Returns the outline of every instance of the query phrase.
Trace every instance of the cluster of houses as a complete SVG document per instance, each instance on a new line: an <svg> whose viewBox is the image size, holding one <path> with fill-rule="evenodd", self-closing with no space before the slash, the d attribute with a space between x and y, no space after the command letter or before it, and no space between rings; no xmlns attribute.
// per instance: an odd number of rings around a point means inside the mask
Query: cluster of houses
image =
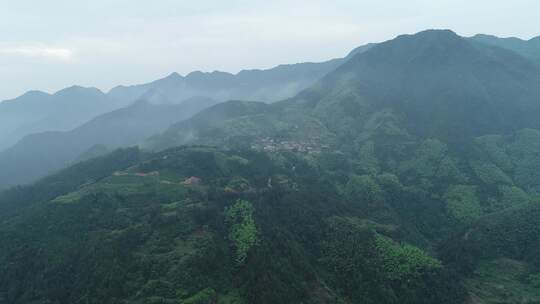
<svg viewBox="0 0 540 304"><path fill-rule="evenodd" d="M274 139L269 137L261 139L252 144L251 148L255 150L262 150L267 152L288 151L311 154L312 153L320 153L324 149L328 149L329 147L325 145L321 145L319 141L314 139L303 141L281 140Z"/></svg>

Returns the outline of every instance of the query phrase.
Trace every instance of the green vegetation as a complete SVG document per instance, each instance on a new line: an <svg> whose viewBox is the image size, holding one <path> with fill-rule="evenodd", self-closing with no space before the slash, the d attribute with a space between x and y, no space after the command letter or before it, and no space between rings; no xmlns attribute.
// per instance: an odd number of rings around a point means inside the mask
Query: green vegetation
<svg viewBox="0 0 540 304"><path fill-rule="evenodd" d="M363 201L369 203L376 203L382 201L382 192L379 186L374 179L367 175L359 176L354 175L350 178L345 187L345 194L352 202L357 201Z"/></svg>
<svg viewBox="0 0 540 304"><path fill-rule="evenodd" d="M470 222L478 218L482 215L482 208L480 204L476 194L476 190L474 186L458 185L450 186L446 193L444 197L447 204L447 207L452 216L461 221Z"/></svg>
<svg viewBox="0 0 540 304"><path fill-rule="evenodd" d="M500 200L501 205L500 209L505 208L518 206L526 204L531 201L529 195L519 188L514 186L499 186Z"/></svg>
<svg viewBox="0 0 540 304"><path fill-rule="evenodd" d="M442 266L441 262L428 255L420 249L408 244L400 245L395 243L390 239L381 235L377 235L375 239L376 248L382 258L382 266L388 279L401 281L419 277L423 272L441 268Z"/></svg>
<svg viewBox="0 0 540 304"><path fill-rule="evenodd" d="M33 185L14 188L0 194L0 302L17 304L36 303L140 304L145 303L358 303L379 304L537 302L540 262L540 176L539 69L507 51L475 44L448 31L430 31L385 42L353 58L309 89L288 100L272 104L229 100L176 124L144 144L152 153L129 148L82 162Z"/></svg>
<svg viewBox="0 0 540 304"><path fill-rule="evenodd" d="M181 302L183 304L209 304L214 303L217 296L216 291L211 288L207 288L190 297L186 299Z"/></svg>
<svg viewBox="0 0 540 304"><path fill-rule="evenodd" d="M473 162L471 165L475 173L481 181L488 185L507 184L505 185L512 184L512 180L500 169L496 166L494 164L486 163Z"/></svg>
<svg viewBox="0 0 540 304"><path fill-rule="evenodd" d="M540 301L540 290L538 287L537 274L529 274L527 269L531 266L519 261L508 259L496 259L494 260L482 262L472 276L465 282L471 293L471 298L480 303L490 304L495 303L534 303Z"/></svg>
<svg viewBox="0 0 540 304"><path fill-rule="evenodd" d="M276 303L296 302L317 303L324 299L331 301L353 301L383 298L388 303L414 303L421 298L449 299L463 296L459 283L445 279L448 274L444 267L428 267L428 255L412 245L395 245L403 239L399 232L401 212L387 205L397 203L395 195L406 190L396 175L385 173L375 177L351 175L343 193L338 184L328 183L333 174L317 177L317 169L301 155L287 153L270 155L253 151L225 151L213 148L199 146L176 148L145 156L134 163L122 161L126 151L111 155L115 170L104 173L91 182L67 189L39 202L30 202L15 215L6 214L0 226L0 272L0 294L11 303L47 300L65 303L80 301L91 303L116 303L120 298L129 303ZM403 285L395 274L391 274L390 265L402 260L407 262L407 284ZM184 184L184 179L194 176L201 178L200 185ZM389 234L387 247L381 246L379 233ZM412 231L404 234L407 239L423 239L421 235ZM90 169L108 158L98 159L86 163ZM437 290L431 297L430 288Z"/></svg>
<svg viewBox="0 0 540 304"><path fill-rule="evenodd" d="M225 208L225 213L226 221L230 227L229 237L234 245L236 253L236 262L241 265L245 260L251 248L257 244L257 229L253 217L253 206L248 201L242 200L238 200L232 206Z"/></svg>

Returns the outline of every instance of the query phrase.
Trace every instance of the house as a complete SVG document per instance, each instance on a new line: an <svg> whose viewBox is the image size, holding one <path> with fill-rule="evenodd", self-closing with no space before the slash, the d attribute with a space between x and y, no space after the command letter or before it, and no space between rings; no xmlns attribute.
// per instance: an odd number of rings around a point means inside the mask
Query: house
<svg viewBox="0 0 540 304"><path fill-rule="evenodd" d="M184 180L183 184L186 185L194 186L199 185L202 181L202 179L198 177L192 176Z"/></svg>

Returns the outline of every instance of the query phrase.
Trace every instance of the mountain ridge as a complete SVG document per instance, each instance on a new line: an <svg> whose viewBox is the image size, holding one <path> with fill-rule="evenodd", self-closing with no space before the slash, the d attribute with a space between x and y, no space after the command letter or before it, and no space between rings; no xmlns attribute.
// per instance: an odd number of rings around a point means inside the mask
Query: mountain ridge
<svg viewBox="0 0 540 304"><path fill-rule="evenodd" d="M331 60L319 63L284 64L268 69L243 70L235 74L217 71L207 73L199 71L195 71L183 76L174 72L165 77L143 84L127 86L117 86L106 92L90 87L73 86L62 89L52 94L32 92L28 92L16 98L0 103L0 120L5 123L0 125L0 151L14 144L24 136L35 132L52 131L66 131L84 123L97 115L127 106L141 98L148 100L154 103L179 103L192 97L206 97L219 101L225 101L231 99L256 100L271 102L290 97L310 85L343 62L346 58ZM68 112L76 103L77 99L85 99L83 106L78 113ZM53 115L51 108L56 108L68 111L62 115ZM16 112L4 113L9 108L20 108ZM30 100L39 98L43 101L37 103ZM73 99L67 103L62 99ZM89 100L92 95L95 100Z"/></svg>
<svg viewBox="0 0 540 304"><path fill-rule="evenodd" d="M540 69L520 55L506 49L476 44L448 30L440 31L432 30L413 35L403 35L387 42L380 43L366 51L355 55L345 64L325 76L313 86L301 92L296 96L275 104L279 108L287 108L317 117L333 130L338 132L361 128L370 117L386 109L393 109L393 119L397 119L394 113L399 113L399 120L409 121L409 125L404 127L415 136L426 137L434 136L452 140L466 140L471 137L498 132L511 132L524 127L538 127L537 116L540 110L540 91L537 85L540 81ZM176 141L163 138L161 142ZM477 115L474 120L470 115Z"/></svg>
<svg viewBox="0 0 540 304"><path fill-rule="evenodd" d="M130 106L97 116L86 123L70 131L51 131L27 135L15 145L0 153L0 165L3 169L0 173L0 189L19 184L27 184L63 168L73 162L86 151L96 145L102 145L109 150L137 144L145 138L163 130L180 119L187 118L208 106L215 104L215 101L207 98L191 98L180 104L153 104L141 99Z"/></svg>
<svg viewBox="0 0 540 304"><path fill-rule="evenodd" d="M539 215L540 185L540 125L537 118L540 108L540 70L532 60L510 50L461 37L448 30L430 30L411 35L403 35L355 54L345 63L293 97L270 104L258 101L231 100L208 107L147 140L143 150L125 149L84 161L31 185L0 191L0 301L25 304L31 301L109 303L282 303L373 303L396 304L519 303L540 301ZM148 106L166 107L141 103L131 106L146 115ZM86 154L101 153L103 147L91 147ZM157 89L148 96L162 96Z"/></svg>
<svg viewBox="0 0 540 304"><path fill-rule="evenodd" d="M540 36L534 37L528 40L514 37L501 38L491 35L480 34L469 38L468 39L482 43L505 48L516 52L540 65Z"/></svg>

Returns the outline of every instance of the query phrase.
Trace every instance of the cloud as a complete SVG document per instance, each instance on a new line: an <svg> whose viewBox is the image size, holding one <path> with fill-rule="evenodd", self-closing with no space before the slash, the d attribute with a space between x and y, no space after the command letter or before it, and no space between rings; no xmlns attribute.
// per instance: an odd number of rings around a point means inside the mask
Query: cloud
<svg viewBox="0 0 540 304"><path fill-rule="evenodd" d="M44 47L38 46L18 46L16 47L0 47L0 54L21 56L33 58L42 58L59 60L64 61L69 61L73 59L73 51L69 49L63 48Z"/></svg>

